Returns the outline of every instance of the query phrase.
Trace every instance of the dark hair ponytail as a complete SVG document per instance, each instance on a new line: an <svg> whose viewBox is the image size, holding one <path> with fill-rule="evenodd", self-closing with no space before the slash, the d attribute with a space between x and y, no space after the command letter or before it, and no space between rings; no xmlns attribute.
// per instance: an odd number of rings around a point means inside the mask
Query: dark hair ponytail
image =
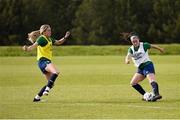
<svg viewBox="0 0 180 120"><path fill-rule="evenodd" d="M135 32L124 32L120 33L122 39L126 40L126 41L130 42L131 40L130 41L131 36L137 36L139 35Z"/></svg>

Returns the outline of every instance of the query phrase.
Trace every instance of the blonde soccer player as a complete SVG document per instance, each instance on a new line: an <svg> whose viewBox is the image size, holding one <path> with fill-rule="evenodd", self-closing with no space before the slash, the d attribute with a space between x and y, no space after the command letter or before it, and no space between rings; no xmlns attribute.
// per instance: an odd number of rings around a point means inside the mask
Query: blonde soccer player
<svg viewBox="0 0 180 120"><path fill-rule="evenodd" d="M139 83L145 79L146 78L147 78L152 88L152 90L155 96L153 97L151 101L155 101L162 98L162 97L159 92L159 89L158 84L155 77L155 69L153 63L150 59L148 53L148 49L155 48L153 49L159 50L162 54L164 51L164 49L156 45L151 44L146 42L140 42L140 40L139 36L133 33L129 33L127 37L130 41L132 44L132 45L128 50L128 51L127 55L125 59L125 63L128 64L130 63L130 59L132 58L132 60L137 68L137 71L132 78L130 83L132 87L136 90L142 95L143 95L146 93L142 86Z"/></svg>
<svg viewBox="0 0 180 120"><path fill-rule="evenodd" d="M37 102L41 101L41 96L44 95L48 95L50 90L53 86L59 74L59 72L55 66L52 62L52 45L59 45L63 44L66 39L70 36L70 32L69 31L67 32L66 33L64 37L58 40L55 39L51 37L51 29L50 25L46 24L45 24L40 27L40 30L37 30L32 32L28 34L28 38L33 44L29 46L23 46L23 50L26 51L30 51L37 48L37 57L38 65L40 69L44 75L47 80L47 84L41 88L41 89L38 94L34 97L33 102Z"/></svg>

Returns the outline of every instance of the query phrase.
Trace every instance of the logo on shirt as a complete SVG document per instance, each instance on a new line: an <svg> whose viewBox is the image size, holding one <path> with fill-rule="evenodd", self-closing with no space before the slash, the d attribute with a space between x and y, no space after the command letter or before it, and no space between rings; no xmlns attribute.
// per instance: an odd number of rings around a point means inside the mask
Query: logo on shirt
<svg viewBox="0 0 180 120"><path fill-rule="evenodd" d="M141 52L137 52L139 53L134 53L133 56L135 60L137 60L143 57L143 53Z"/></svg>

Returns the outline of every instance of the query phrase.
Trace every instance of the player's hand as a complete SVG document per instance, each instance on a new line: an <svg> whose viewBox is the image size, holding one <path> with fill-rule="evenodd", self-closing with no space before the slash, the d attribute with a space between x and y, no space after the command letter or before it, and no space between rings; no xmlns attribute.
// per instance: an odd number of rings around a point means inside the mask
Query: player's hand
<svg viewBox="0 0 180 120"><path fill-rule="evenodd" d="M130 61L129 60L125 60L126 65L127 64L130 64Z"/></svg>
<svg viewBox="0 0 180 120"><path fill-rule="evenodd" d="M68 31L67 31L64 37L65 39L69 37L70 36L70 32Z"/></svg>
<svg viewBox="0 0 180 120"><path fill-rule="evenodd" d="M159 48L160 52L163 53L166 51L162 48Z"/></svg>
<svg viewBox="0 0 180 120"><path fill-rule="evenodd" d="M28 47L28 46L25 45L21 48L25 51L27 51Z"/></svg>

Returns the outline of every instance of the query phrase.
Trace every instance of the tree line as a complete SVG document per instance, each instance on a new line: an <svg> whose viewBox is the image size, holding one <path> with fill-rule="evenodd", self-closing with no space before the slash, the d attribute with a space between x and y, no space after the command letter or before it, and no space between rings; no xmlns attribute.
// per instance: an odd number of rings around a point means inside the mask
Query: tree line
<svg viewBox="0 0 180 120"><path fill-rule="evenodd" d="M0 45L21 45L29 43L26 38L28 33L34 30L38 30L42 24L50 24L52 28L52 33L54 38L58 39L64 35L67 30L70 30L72 34L70 40L67 40L65 44L70 45L106 45L127 44L127 42L120 37L120 32L131 32L133 31L137 33L143 41L154 43L180 43L180 0L0 0Z"/></svg>

